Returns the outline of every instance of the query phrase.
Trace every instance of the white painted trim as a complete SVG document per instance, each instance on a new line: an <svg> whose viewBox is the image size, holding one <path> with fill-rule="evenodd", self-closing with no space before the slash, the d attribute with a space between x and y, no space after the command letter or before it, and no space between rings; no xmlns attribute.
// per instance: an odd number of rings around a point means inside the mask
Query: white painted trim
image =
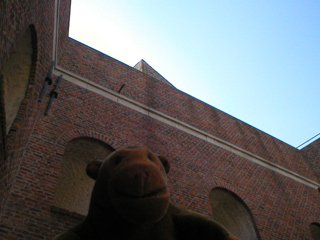
<svg viewBox="0 0 320 240"><path fill-rule="evenodd" d="M54 17L54 21L53 44L53 48L52 61L55 61L57 63L56 59L57 57L57 51L59 31L59 10L60 2L59 0L55 0L55 6Z"/></svg>
<svg viewBox="0 0 320 240"><path fill-rule="evenodd" d="M113 101L137 111L150 117L187 133L222 148L248 160L281 174L305 185L315 189L319 189L320 184L281 166L273 163L261 157L242 149L241 148L223 140L183 122L140 103L122 95L98 84L69 71L58 66L54 69L54 75L59 75L63 74L64 79L86 89L96 93Z"/></svg>

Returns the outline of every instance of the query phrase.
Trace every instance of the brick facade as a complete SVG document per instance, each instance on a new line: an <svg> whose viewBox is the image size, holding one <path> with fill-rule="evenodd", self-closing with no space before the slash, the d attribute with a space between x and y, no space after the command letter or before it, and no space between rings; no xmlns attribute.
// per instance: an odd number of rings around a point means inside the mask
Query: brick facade
<svg viewBox="0 0 320 240"><path fill-rule="evenodd" d="M79 222L83 216L53 206L54 199L65 148L71 140L81 137L96 139L105 143L116 149L125 145L143 145L171 160L172 169L169 174L169 183L173 202L212 217L209 195L213 188L221 187L233 192L247 205L255 221L260 239L312 239L310 232L310 223L320 223L319 178L319 140L300 151L249 125L180 91L173 86L118 61L81 43L67 37L69 20L70 1L6 1L0 2L0 12L4 13L0 18L0 72L12 54L20 38L30 26L33 32L34 51L29 86L14 123L8 134L1 132L1 172L0 239L50 239ZM42 103L37 100L52 60L56 61L54 73L54 84L49 86ZM59 89L59 96L54 101L47 116L44 115L55 81L60 74L64 74ZM4 114L2 109L1 118L3 128ZM116 92L125 84L120 94ZM54 16L58 11L59 21Z"/></svg>
<svg viewBox="0 0 320 240"><path fill-rule="evenodd" d="M311 167L311 169L313 169L318 178L318 181L320 181L320 143L320 139L315 140L315 141L303 148L301 150L303 154L307 160Z"/></svg>

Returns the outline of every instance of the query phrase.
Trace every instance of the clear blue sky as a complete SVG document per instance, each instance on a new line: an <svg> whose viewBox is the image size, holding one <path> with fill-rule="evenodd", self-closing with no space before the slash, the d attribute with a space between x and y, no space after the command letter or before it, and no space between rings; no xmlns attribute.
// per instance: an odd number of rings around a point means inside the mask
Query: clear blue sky
<svg viewBox="0 0 320 240"><path fill-rule="evenodd" d="M231 1L204 0L192 1L165 0L157 1L135 0L108 0L72 0L72 6L70 32L71 37L131 66L143 59L177 88L255 127L295 147L312 137L320 132L320 1L299 0Z"/></svg>

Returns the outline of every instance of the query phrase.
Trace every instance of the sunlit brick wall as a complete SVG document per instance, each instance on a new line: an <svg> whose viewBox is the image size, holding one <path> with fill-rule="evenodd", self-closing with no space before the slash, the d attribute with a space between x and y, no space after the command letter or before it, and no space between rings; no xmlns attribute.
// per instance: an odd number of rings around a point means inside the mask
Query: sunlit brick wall
<svg viewBox="0 0 320 240"><path fill-rule="evenodd" d="M48 116L44 115L53 86L49 86L42 103L37 102L39 94L52 60L55 1L7 1L0 3L0 9L6 21L0 21L0 59L1 67L6 63L14 50L17 42L30 24L34 24L37 42L37 57L34 72L34 82L26 99L20 127L10 135L6 136L7 157L1 160L1 173L6 181L1 181L2 207L0 239L51 239L56 235L80 222L83 216L63 208L53 206L65 151L69 143L78 138L88 138L97 140L117 149L125 145L142 145L168 158L171 163L171 170L168 175L172 201L180 206L184 206L210 216L213 216L209 200L210 191L216 187L227 189L244 202L253 218L261 239L311 239L310 224L319 221L320 211L319 194L317 190L260 165L231 152L133 109L73 83L67 79L72 75L79 76L116 93L124 83L121 95L160 112L218 138L273 163L277 164L316 182L319 180L300 151L245 123L174 88L83 44L66 37L69 18L70 1L61 1L59 19L61 30L58 41L58 68L68 70L70 75L65 74L59 87L59 97L53 100Z"/></svg>

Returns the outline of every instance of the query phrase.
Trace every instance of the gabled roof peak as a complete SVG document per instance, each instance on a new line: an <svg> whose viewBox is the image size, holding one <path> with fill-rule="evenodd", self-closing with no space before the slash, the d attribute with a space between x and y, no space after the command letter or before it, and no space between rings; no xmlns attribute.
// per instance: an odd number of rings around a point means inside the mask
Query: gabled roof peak
<svg viewBox="0 0 320 240"><path fill-rule="evenodd" d="M173 85L160 74L149 65L145 60L141 59L134 67L136 69L158 80L165 83L170 85L173 86Z"/></svg>

